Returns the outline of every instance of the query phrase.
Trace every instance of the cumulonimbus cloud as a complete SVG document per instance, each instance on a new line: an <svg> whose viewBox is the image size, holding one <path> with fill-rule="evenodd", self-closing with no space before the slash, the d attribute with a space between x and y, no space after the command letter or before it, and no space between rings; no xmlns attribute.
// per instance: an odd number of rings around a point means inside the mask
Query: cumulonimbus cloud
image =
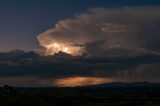
<svg viewBox="0 0 160 106"><path fill-rule="evenodd" d="M76 48L81 49L80 53L84 52L92 56L106 56L129 55L137 55L146 52L152 52L156 53L160 51L160 47L156 45L160 44L159 39L160 41L160 30L159 32L160 24L160 7L149 7L145 6L147 7L141 7L115 8L111 9L101 8L91 9L87 12L80 15L77 15L73 18L62 20L55 24L55 27L50 29L43 33L38 36L38 39L40 43L43 47L45 47L54 43L58 43L63 44L67 47L71 47L72 49ZM131 52L126 52L128 51L133 51ZM81 45L82 46L77 46L77 45Z"/></svg>
<svg viewBox="0 0 160 106"><path fill-rule="evenodd" d="M78 15L73 18L59 21L54 27L39 35L38 39L41 45L46 48L46 53L56 53L58 55L50 56L40 56L32 52L27 53L22 51L13 51L9 53L0 53L0 80L5 83L19 85L29 85L46 86L50 85L63 86L76 86L105 83L115 81L145 81L143 80L158 82L160 81L159 73L160 55L160 14L160 7L129 7L127 8L109 8L111 9L102 8L92 9L85 13ZM76 56L72 56L65 53L73 54L79 55L84 53L88 55ZM59 51L63 51L58 54Z"/></svg>

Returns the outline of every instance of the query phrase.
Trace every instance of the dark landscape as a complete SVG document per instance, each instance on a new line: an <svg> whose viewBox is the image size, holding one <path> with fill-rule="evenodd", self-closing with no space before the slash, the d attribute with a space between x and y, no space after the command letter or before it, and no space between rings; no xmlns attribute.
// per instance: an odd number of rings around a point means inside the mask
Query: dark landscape
<svg viewBox="0 0 160 106"><path fill-rule="evenodd" d="M160 104L160 84L155 83L143 82L138 82L136 83L113 83L94 86L78 87L71 88L67 87L63 88L51 87L36 87L38 88L30 87L22 87L18 88L16 87L14 88L10 86L5 85L5 86L0 88L0 106L159 106Z"/></svg>

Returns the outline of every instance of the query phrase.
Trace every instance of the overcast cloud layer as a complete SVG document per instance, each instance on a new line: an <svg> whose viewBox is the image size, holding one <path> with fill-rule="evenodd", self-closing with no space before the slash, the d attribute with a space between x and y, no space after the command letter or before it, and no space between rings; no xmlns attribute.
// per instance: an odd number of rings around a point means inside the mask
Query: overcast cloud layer
<svg viewBox="0 0 160 106"><path fill-rule="evenodd" d="M124 57L109 57L99 58L80 56L71 56L67 54L63 53L59 53L53 56L40 56L37 54L33 52L27 52L21 51L17 50L19 51L14 51L7 53L0 53L0 85L7 84L15 86L54 86L52 85L59 86L77 86L94 84L98 84L112 82L116 82L123 81L121 82L142 81L146 81L159 82L160 80L159 76L160 72L159 69L160 59L160 55L156 54L144 54L140 56Z"/></svg>

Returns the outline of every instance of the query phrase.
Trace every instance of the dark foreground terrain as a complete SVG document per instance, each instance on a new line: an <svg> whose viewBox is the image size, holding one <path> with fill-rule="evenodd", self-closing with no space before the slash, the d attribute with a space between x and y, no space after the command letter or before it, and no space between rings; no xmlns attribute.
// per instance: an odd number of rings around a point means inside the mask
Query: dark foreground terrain
<svg viewBox="0 0 160 106"><path fill-rule="evenodd" d="M86 87L66 88L54 88L50 87L44 88L14 88L9 86L5 86L0 88L0 106L160 106L160 86L158 86L152 85L148 86L145 84L136 85L116 84L109 84L111 85L91 86Z"/></svg>

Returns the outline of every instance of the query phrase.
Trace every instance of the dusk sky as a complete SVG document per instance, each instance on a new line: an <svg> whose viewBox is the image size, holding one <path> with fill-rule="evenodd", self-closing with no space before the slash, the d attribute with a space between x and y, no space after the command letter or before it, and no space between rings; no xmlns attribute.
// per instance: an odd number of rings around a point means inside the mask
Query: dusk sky
<svg viewBox="0 0 160 106"><path fill-rule="evenodd" d="M160 45L160 1L158 0L0 0L0 79L0 85L7 84L15 86L72 86L70 87L76 86L100 84L112 82L138 82L143 81L160 82Z"/></svg>
<svg viewBox="0 0 160 106"><path fill-rule="evenodd" d="M0 51L4 51L17 48L17 49L30 50L39 48L39 44L37 41L36 37L41 33L52 27L59 21L65 19L74 17L74 15L84 13L89 9L96 8L116 8L123 7L142 6L151 5L155 6L160 4L160 0L99 0L49 0L0 0L0 16L1 14L0 21Z"/></svg>

